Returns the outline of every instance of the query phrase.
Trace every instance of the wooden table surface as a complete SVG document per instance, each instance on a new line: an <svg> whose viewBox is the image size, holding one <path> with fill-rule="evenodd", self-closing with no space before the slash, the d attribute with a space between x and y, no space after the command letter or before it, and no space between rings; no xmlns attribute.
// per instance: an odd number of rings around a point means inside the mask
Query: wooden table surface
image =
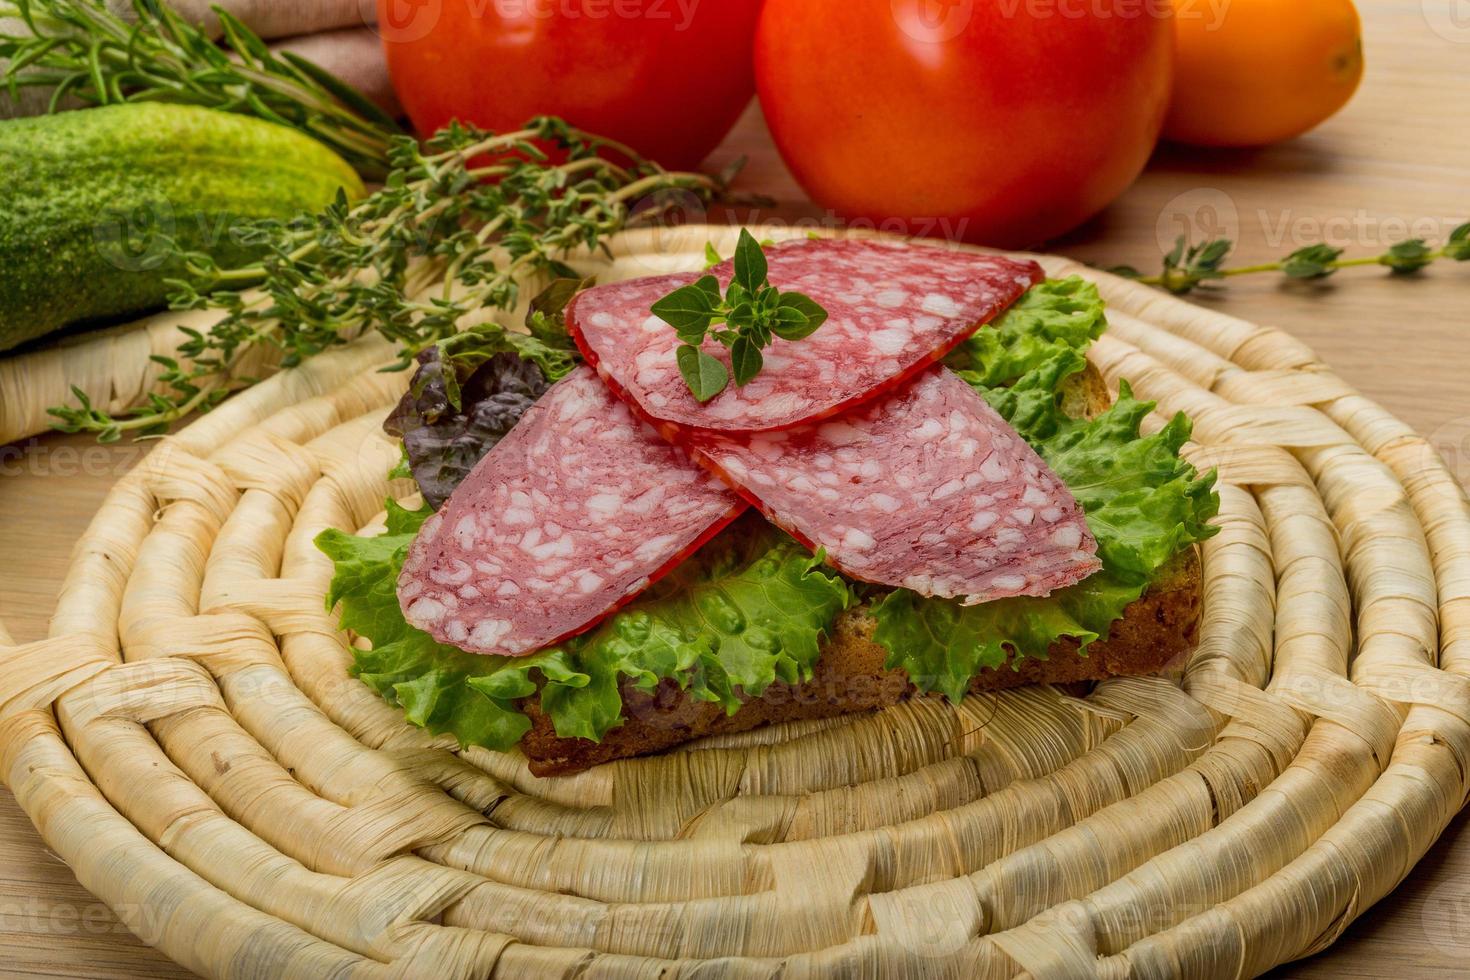
<svg viewBox="0 0 1470 980"><path fill-rule="evenodd" d="M1348 109L1321 129L1293 143L1264 150L1208 153L1164 148L1135 187L1104 215L1050 248L1101 265L1127 263L1150 270L1180 230L1234 237L1240 260L1267 260L1324 239L1355 254L1374 254L1410 234L1438 240L1470 215L1470 99L1465 98L1470 56L1470 14L1463 0L1362 0L1368 69L1363 89ZM1286 328L1312 346L1348 380L1432 438L1464 480L1470 475L1470 267L1444 264L1416 278L1390 278L1373 269L1347 272L1328 284L1283 284L1272 276L1232 280L1223 293L1198 300L1246 318ZM43 637L71 546L111 483L142 455L139 446L97 447L80 438L48 437L0 449L0 524L6 539L0 569L0 619L19 642ZM132 937L44 846L8 794L0 790L0 976L131 978L189 976ZM1470 977L1470 833L1463 813L1395 893L1364 915L1327 953L1276 972L1279 977ZM722 164L741 152L750 158L742 183L781 202L763 219L825 218L797 189L772 150L758 114L752 111L711 163Z"/></svg>

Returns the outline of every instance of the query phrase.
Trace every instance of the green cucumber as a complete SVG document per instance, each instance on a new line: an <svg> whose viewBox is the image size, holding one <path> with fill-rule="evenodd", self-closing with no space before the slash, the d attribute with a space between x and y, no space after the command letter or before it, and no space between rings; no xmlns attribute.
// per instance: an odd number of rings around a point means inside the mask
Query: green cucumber
<svg viewBox="0 0 1470 980"><path fill-rule="evenodd" d="M242 219L288 219L329 205L341 187L353 199L365 193L360 179L347 163L321 144L289 128L253 118L190 106L155 103L131 103L0 122L0 350L6 350L75 322L142 312L164 305L169 289L164 281L182 272L166 259L166 241L211 254L223 269L248 263L257 255L232 235Z"/></svg>

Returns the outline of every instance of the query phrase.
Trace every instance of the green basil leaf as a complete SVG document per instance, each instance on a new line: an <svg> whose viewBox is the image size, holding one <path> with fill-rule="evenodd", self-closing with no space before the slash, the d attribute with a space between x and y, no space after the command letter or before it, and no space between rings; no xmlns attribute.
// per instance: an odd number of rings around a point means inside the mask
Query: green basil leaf
<svg viewBox="0 0 1470 980"><path fill-rule="evenodd" d="M728 385L728 374L722 363L699 348L686 343L677 349L676 356L680 372L694 397L701 403L706 402L718 395Z"/></svg>
<svg viewBox="0 0 1470 980"><path fill-rule="evenodd" d="M751 294L737 282L731 282L725 293L724 305L726 309L749 303Z"/></svg>
<svg viewBox="0 0 1470 980"><path fill-rule="evenodd" d="M734 272L735 282L741 285L746 292L753 295L766 283L768 272L767 261L759 243L746 229L742 228L734 259Z"/></svg>
<svg viewBox="0 0 1470 980"><path fill-rule="evenodd" d="M758 374L763 365L763 357L760 350L749 336L738 336L731 348L734 379L737 386L744 386Z"/></svg>
<svg viewBox="0 0 1470 980"><path fill-rule="evenodd" d="M709 293L695 283L678 288L652 305L651 312L674 328L686 342L694 342L693 338L701 338L716 314L715 305Z"/></svg>
<svg viewBox="0 0 1470 980"><path fill-rule="evenodd" d="M775 318L771 324L771 330L776 336L788 341L797 341L809 336L825 323L828 317L827 311L809 297L800 293L784 293L780 295Z"/></svg>
<svg viewBox="0 0 1470 980"><path fill-rule="evenodd" d="M711 300L712 308L717 310L720 306L721 296L719 281L714 275L705 275L695 282L694 286L708 294Z"/></svg>
<svg viewBox="0 0 1470 980"><path fill-rule="evenodd" d="M743 302L736 306L733 306L727 315L727 321L732 327L743 328L754 325L757 321L757 312L755 306L749 302Z"/></svg>

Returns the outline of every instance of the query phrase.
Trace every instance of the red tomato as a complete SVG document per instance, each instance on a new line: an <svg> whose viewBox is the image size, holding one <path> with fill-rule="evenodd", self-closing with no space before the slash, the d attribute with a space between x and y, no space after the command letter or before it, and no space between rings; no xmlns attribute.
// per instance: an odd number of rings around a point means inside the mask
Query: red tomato
<svg viewBox="0 0 1470 980"><path fill-rule="evenodd" d="M497 132L517 128L536 115L558 115L588 131L621 141L671 168L695 167L724 137L754 93L750 54L760 0L378 0L379 24L396 93L419 133L430 133L456 118Z"/></svg>
<svg viewBox="0 0 1470 980"><path fill-rule="evenodd" d="M756 38L756 77L762 105L781 154L800 183L817 202L845 216L891 226L891 218L910 233L963 239L1006 247L1032 245L1067 231L1108 205L1138 176L1155 145L1167 108L1171 88L1173 31L1169 0L767 0Z"/></svg>

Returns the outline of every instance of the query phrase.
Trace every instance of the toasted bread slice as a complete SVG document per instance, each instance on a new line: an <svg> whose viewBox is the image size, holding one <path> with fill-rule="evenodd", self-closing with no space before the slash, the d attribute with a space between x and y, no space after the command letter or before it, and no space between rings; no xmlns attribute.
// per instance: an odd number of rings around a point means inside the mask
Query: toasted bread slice
<svg viewBox="0 0 1470 980"><path fill-rule="evenodd" d="M537 776L571 774L608 761L662 751L696 738L741 732L778 722L822 718L892 706L916 693L904 671L884 669L887 651L872 640L876 623L865 605L845 611L835 624L810 681L797 685L776 684L729 715L718 705L690 699L672 680L665 680L652 695L623 685L625 722L598 741L558 737L535 696L520 703L533 724L520 746ZM1175 558L1107 634L1080 657L1075 640L1054 643L1046 658L1027 657L1010 666L986 670L970 684L972 692L994 690L1034 683L1065 683L1099 680L1110 676L1154 673L1194 646L1202 605L1202 576L1198 555L1192 547ZM1063 396L1063 409L1076 416L1096 414L1106 408L1111 399L1101 376L1092 368L1071 380Z"/></svg>

